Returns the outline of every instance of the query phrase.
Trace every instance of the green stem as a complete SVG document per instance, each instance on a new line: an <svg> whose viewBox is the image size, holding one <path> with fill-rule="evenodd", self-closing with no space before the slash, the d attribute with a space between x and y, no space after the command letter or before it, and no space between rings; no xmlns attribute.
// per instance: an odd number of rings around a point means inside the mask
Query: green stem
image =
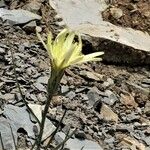
<svg viewBox="0 0 150 150"><path fill-rule="evenodd" d="M48 113L49 106L53 96L57 91L60 81L63 76L64 72L64 70L58 70L52 69L51 71L51 75L48 81L47 91L48 93L46 104L44 110L42 114L42 120L40 126L40 132L38 136L37 143L37 150L40 150L42 139L44 128L46 118L46 114Z"/></svg>

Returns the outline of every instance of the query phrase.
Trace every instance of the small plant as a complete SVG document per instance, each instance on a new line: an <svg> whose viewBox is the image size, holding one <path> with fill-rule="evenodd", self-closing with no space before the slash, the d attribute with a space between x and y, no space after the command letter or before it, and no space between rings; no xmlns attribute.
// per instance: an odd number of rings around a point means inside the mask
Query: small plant
<svg viewBox="0 0 150 150"><path fill-rule="evenodd" d="M41 146L42 139L46 115L48 112L49 106L53 96L57 91L60 81L62 78L64 74L65 69L70 66L72 65L84 63L90 61L100 61L101 59L99 56L103 54L103 52L96 52L91 54L85 55L82 52L82 43L81 36L73 31L68 30L70 29L65 29L60 32L55 39L55 40L52 39L52 35L49 31L47 38L47 43L44 42L40 35L38 31L38 26L37 29L37 35L44 47L47 51L50 59L51 69L51 73L48 81L47 90L47 99L44 110L42 114L42 120L40 124L40 129L38 137L36 142L37 150L40 150ZM78 41L76 41L74 40L76 35L78 36Z"/></svg>

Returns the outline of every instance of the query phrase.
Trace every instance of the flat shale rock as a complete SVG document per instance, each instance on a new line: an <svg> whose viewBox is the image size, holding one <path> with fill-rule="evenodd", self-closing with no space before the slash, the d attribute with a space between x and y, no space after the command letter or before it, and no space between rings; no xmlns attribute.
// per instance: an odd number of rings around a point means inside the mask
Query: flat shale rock
<svg viewBox="0 0 150 150"><path fill-rule="evenodd" d="M65 144L65 149L74 150L81 150L79 149L86 150L103 150L103 148L98 144L97 143L90 140L84 139L85 140L81 140L76 138L70 138ZM63 141L65 138L65 134L62 132L58 132L56 136L55 135L55 140L59 143Z"/></svg>
<svg viewBox="0 0 150 150"><path fill-rule="evenodd" d="M0 18L5 21L6 19L9 23L9 24L13 25L17 25L29 23L31 21L36 20L40 20L41 18L42 17L38 15L33 13L26 10L20 9L9 10L2 8L0 8Z"/></svg>
<svg viewBox="0 0 150 150"><path fill-rule="evenodd" d="M142 64L150 64L150 37L147 33L129 28L120 27L108 22L103 20L102 16L102 12L106 10L108 6L104 0L96 1L98 0L74 0L70 1L66 0L62 1L58 0L49 0L50 4L55 10L60 17L62 17L64 24L70 28L74 30L76 30L83 35L85 40L92 44L92 48L94 48L94 50L100 51L104 51L105 53L104 57L103 59L109 62L135 64L135 65ZM62 24L60 21L60 25Z"/></svg>
<svg viewBox="0 0 150 150"><path fill-rule="evenodd" d="M111 108L104 104L103 103L100 111L100 115L101 114L104 120L108 121L112 121L117 123L119 119L118 115L111 110Z"/></svg>

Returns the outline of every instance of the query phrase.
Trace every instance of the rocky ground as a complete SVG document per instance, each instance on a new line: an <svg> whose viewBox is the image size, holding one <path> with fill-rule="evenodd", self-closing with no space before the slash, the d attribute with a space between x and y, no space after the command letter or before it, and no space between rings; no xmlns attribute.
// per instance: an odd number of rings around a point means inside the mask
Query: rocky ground
<svg viewBox="0 0 150 150"><path fill-rule="evenodd" d="M63 133L67 133L69 127L78 129L75 135L76 138L81 139L87 139L99 143L104 150L129 150L150 150L150 66L141 66L131 67L128 65L117 64L102 62L89 63L71 67L65 71L65 74L61 82L59 95L54 97L53 102L49 110L48 119L56 126L66 108L67 112L66 115L61 125ZM0 112L1 116L0 125L0 129L3 129L3 119L9 116L4 109L10 105L21 108L23 105L21 101L22 100L17 87L13 68L11 52L13 52L18 80L26 100L29 104L43 105L46 99L46 86L49 75L49 59L46 52L36 36L35 31L35 24L39 25L43 31L41 36L45 37L47 27L52 30L54 34L57 34L60 28L57 24L57 20L54 18L55 12L51 9L46 1L39 0L38 2L32 1L5 1L3 4L5 8L14 9L20 8L28 10L42 16L42 20L20 23L16 21L11 22L5 21L0 21L0 69L0 99L1 107ZM130 6L138 8L139 13L147 8L149 1L140 1L130 3L126 0L126 5L121 1L113 1L111 5L119 5L121 9L126 10ZM32 144L25 138L29 134L22 126L17 130L19 137L18 139L19 147L28 147ZM139 15L139 17L137 28L149 32L149 21ZM127 22L126 19L120 20L120 25L126 25L132 27L129 23L130 18L127 13L125 17L129 18ZM113 23L118 23L108 17L105 17ZM146 7L140 7L141 5Z"/></svg>
<svg viewBox="0 0 150 150"><path fill-rule="evenodd" d="M105 11L104 10L103 16L105 20L109 20L112 23L116 25L127 27L130 27L138 30L147 31L149 34L150 32L150 9L149 4L150 6L150 1L148 0L110 0L109 4L110 3L111 4L109 8Z"/></svg>

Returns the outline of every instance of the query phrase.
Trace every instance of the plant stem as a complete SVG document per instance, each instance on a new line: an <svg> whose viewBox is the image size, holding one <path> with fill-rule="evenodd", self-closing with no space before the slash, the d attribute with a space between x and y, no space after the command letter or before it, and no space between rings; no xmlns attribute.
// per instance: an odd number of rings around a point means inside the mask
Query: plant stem
<svg viewBox="0 0 150 150"><path fill-rule="evenodd" d="M48 81L47 91L48 93L47 99L44 110L42 114L42 120L40 126L40 132L38 136L37 143L37 150L40 150L42 139L44 128L46 118L46 114L48 113L49 106L53 96L57 91L60 81L63 76L64 72L64 70L57 70L52 68L51 73L51 75Z"/></svg>

